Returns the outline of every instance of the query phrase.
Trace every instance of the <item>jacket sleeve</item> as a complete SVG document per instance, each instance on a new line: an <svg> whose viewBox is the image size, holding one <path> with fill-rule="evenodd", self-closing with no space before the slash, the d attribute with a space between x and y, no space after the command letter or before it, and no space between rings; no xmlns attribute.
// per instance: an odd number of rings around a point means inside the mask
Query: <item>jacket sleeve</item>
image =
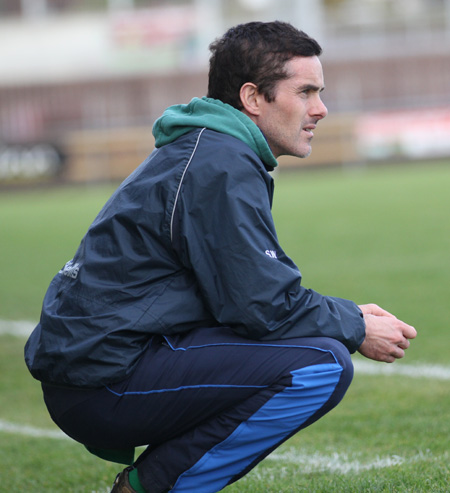
<svg viewBox="0 0 450 493"><path fill-rule="evenodd" d="M193 271L205 301L214 318L221 324L230 326L239 334L249 338L264 340L283 339L294 337L325 336L340 340L352 353L358 349L365 337L365 327L362 313L355 303L351 301L322 295L301 285L301 274L296 266L279 245L271 213L271 192L272 180L258 159L249 152L245 155L233 154L223 150L215 153L214 162L205 162L200 149L198 154L185 172L173 214L175 224L173 242L175 248L185 267Z"/></svg>

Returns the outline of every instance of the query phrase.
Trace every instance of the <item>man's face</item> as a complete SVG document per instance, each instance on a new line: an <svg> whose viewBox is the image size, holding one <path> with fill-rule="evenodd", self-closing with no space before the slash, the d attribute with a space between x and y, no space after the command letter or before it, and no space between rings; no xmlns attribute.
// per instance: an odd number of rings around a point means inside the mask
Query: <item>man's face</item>
<svg viewBox="0 0 450 493"><path fill-rule="evenodd" d="M317 56L310 57L295 57L287 62L286 70L290 77L277 83L275 91L275 101L267 102L262 94L259 100L260 113L253 118L265 136L275 157L283 155L289 155L303 158L308 156L311 152L311 142L317 122L327 116L327 109L321 100L320 94L324 87L324 80L321 62Z"/></svg>

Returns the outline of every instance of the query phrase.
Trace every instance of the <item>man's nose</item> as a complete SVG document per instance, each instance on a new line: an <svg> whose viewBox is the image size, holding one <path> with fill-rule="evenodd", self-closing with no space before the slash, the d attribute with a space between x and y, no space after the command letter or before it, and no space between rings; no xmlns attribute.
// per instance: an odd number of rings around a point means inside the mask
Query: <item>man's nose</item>
<svg viewBox="0 0 450 493"><path fill-rule="evenodd" d="M328 113L328 109L327 108L323 102L319 97L314 107L314 115L320 119L322 119L326 117Z"/></svg>

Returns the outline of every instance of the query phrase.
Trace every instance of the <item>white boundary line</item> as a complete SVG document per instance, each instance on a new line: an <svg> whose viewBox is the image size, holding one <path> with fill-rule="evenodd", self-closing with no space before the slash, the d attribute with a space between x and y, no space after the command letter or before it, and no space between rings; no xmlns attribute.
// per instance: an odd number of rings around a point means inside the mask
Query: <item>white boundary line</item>
<svg viewBox="0 0 450 493"><path fill-rule="evenodd" d="M359 454L354 454L353 458L349 454L343 453L333 453L329 455L320 454L319 452L309 453L305 452L301 453L293 447L283 451L275 452L268 456L266 460L286 464L296 464L298 469L302 474L316 472L322 472L327 471L331 473L349 474L350 473L359 473L366 470L387 468L400 465L407 463L413 463L429 459L437 459L428 452L425 453L421 452L411 457L404 457L396 455L381 457L377 456L371 460L362 461L357 458ZM0 420L0 433L2 432L36 438L62 439L71 439L61 431L37 428L32 426L15 424L4 420ZM252 475L263 476L271 474L270 469L263 468L252 472ZM279 465L276 470L279 471Z"/></svg>
<svg viewBox="0 0 450 493"><path fill-rule="evenodd" d="M43 438L62 439L68 439L70 438L58 429L54 430L37 428L32 426L13 423L0 419L0 432L12 434L21 435L29 437Z"/></svg>
<svg viewBox="0 0 450 493"><path fill-rule="evenodd" d="M450 367L441 365L423 364L406 364L402 362L390 363L390 364L375 362L374 361L354 360L353 363L354 365L355 375L361 374L368 375L389 375L400 375L415 378L427 378L437 380L450 380Z"/></svg>
<svg viewBox="0 0 450 493"><path fill-rule="evenodd" d="M37 324L29 321L14 321L4 320L0 319L0 335L11 335L19 337L29 337L29 336L36 325Z"/></svg>
<svg viewBox="0 0 450 493"><path fill-rule="evenodd" d="M367 360L354 359L355 375L361 374L368 375L400 375L415 378L427 378L437 380L450 380L450 366L426 364L406 364L402 362L398 362L393 364L388 364L375 362ZM21 337L29 337L36 324L36 323L28 321L10 321L0 319L0 335L11 335Z"/></svg>
<svg viewBox="0 0 450 493"><path fill-rule="evenodd" d="M429 378L433 380L450 380L450 366L421 364L408 365L402 362L392 364L380 363L373 361L367 361L356 359L353 362L356 375L400 375L413 378ZM3 320L0 319L0 335L13 335L19 337L28 337L36 325L35 323L24 320L15 321Z"/></svg>
<svg viewBox="0 0 450 493"><path fill-rule="evenodd" d="M412 463L437 458L429 452L421 452L410 457L404 457L396 455L381 457L377 456L371 460L362 461L357 457L362 454L353 454L353 457L345 453L333 453L329 455L321 454L317 452L310 454L304 452L300 453L294 447L281 452L275 452L268 456L266 460L272 460L286 464L296 464L299 470L302 474L320 471L325 471L344 474L353 473L358 473L366 470L375 469L387 468L407 463Z"/></svg>

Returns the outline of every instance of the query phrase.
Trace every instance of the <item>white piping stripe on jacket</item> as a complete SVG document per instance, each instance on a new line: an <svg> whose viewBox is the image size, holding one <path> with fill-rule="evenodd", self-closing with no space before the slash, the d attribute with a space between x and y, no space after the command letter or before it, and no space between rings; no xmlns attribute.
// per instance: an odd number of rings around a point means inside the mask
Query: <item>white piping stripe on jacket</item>
<svg viewBox="0 0 450 493"><path fill-rule="evenodd" d="M202 128L202 129L198 136L195 146L186 166L183 172L177 191L171 216L170 227L170 236L172 242L173 240L173 223L175 211L177 204L180 191L182 183L183 183L184 177L189 166L197 149L202 134L206 128Z"/></svg>

